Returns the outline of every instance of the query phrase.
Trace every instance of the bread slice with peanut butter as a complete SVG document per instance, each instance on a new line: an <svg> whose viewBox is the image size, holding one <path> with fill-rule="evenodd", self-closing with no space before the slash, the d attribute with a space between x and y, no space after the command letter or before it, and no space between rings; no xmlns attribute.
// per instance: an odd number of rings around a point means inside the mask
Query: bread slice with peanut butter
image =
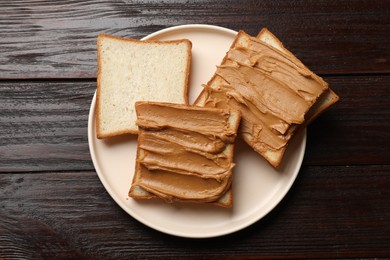
<svg viewBox="0 0 390 260"><path fill-rule="evenodd" d="M337 101L338 97L330 95L331 99L325 93L333 93L323 79L312 72L290 52L286 50L278 39L265 29L259 33L258 37L253 37L240 30L232 45L211 80L205 85L203 90L195 102L195 105L208 107L231 108L241 111L242 117L239 135L256 151L260 154L274 167L279 167L289 142L299 128L315 118L318 114ZM320 104L316 102L322 100Z"/></svg>
<svg viewBox="0 0 390 260"><path fill-rule="evenodd" d="M334 104L339 100L339 96L330 88L325 90L306 114L305 117L305 121L304 125L308 125L323 112L328 108ZM263 42L268 44L281 51L288 54L293 55L290 51L286 49L280 40L266 28L263 28L256 37Z"/></svg>
<svg viewBox="0 0 390 260"><path fill-rule="evenodd" d="M230 109L221 109L157 102L136 102L137 123L139 128L138 137L138 142L135 171L131 187L128 195L135 199L160 198L168 202L180 201L184 202L209 203L228 208L232 207L233 201L231 186L233 176L232 171L234 165L234 143L240 119L240 112Z"/></svg>

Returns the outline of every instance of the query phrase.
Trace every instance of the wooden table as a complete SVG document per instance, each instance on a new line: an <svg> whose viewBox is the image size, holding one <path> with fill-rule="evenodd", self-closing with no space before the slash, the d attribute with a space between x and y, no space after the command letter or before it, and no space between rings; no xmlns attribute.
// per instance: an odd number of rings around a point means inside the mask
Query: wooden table
<svg viewBox="0 0 390 260"><path fill-rule="evenodd" d="M3 1L0 7L0 258L145 258L168 257L225 258L305 258L328 257L335 258L390 257L390 3L386 1L219 1L167 1L147 0L125 1ZM287 48L295 54L310 68L324 78L341 98L339 102L313 122L307 129L307 146L304 160L297 179L287 195L272 212L248 228L226 236L207 239L187 239L160 233L138 222L119 207L105 190L96 173L90 157L87 138L88 113L96 85L96 38L99 32L135 38L141 38L157 30L177 25L195 23L212 24L256 34L260 28L267 27L281 39Z"/></svg>

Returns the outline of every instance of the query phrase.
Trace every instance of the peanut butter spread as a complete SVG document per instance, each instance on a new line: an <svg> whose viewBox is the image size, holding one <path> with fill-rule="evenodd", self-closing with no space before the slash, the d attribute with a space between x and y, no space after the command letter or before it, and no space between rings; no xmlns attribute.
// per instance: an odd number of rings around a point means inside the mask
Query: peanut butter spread
<svg viewBox="0 0 390 260"><path fill-rule="evenodd" d="M232 144L236 136L237 126L231 127L229 110L204 108L160 103L152 103L140 102L136 104L137 116L137 123L139 127L137 164L136 169L139 173L139 178L132 184L140 187L153 194L168 201L181 200L204 202L210 202L219 199L230 187L232 179L232 169L234 165L232 158Z"/></svg>
<svg viewBox="0 0 390 260"><path fill-rule="evenodd" d="M266 151L276 151L285 149L287 144L298 124L302 124L305 119L305 115L318 98L328 87L326 82L312 72L291 54L282 52L250 36L245 42L236 42L227 54L222 65L218 67L216 74L209 84L205 86L206 100L205 106L223 108L230 107L241 111L242 117L240 132L244 134L250 134L256 144L254 149Z"/></svg>

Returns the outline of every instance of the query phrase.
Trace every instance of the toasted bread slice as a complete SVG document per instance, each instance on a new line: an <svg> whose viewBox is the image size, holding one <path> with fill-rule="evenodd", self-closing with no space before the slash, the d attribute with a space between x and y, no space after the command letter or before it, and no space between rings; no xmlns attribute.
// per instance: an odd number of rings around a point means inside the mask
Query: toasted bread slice
<svg viewBox="0 0 390 260"><path fill-rule="evenodd" d="M257 38L251 37L241 30L237 35L229 51L223 60L216 73L207 84L195 102L195 105L203 106L232 107L241 111L242 115L242 125L239 131L240 136L256 151L260 154L274 167L278 167L281 162L289 141L299 127L307 124L338 99L337 95L332 96L324 93L333 93L325 82L306 67L290 52L284 48L280 41L265 28L259 34ZM308 85L310 92L305 89L306 85L292 85L288 82L282 82L284 88L280 88L278 95L283 92L282 96L272 96L272 102L266 99L270 97L268 92L273 90L269 84L270 78L274 77L273 71L269 72L262 66L267 63L273 65L271 61L264 60L266 53L256 53L249 59L231 58L235 51L240 52L243 48L253 52L256 45L266 46L266 51L282 57L285 63L296 69L294 72L303 79L309 78L316 83ZM301 96L305 103L299 111L293 106L287 107L282 111L278 111L282 103L277 104L284 94L290 95L290 89ZM249 64L259 69L255 84L250 77L236 83L240 75L235 72L235 67ZM271 119L263 120L261 115L252 125L249 118L253 116L254 110L249 109L250 105L271 118L272 124L265 123ZM230 67L234 76L227 79L219 76L225 67ZM246 93L240 92L236 89L237 85L247 85ZM278 70L275 77L279 76L285 72L276 66L271 68ZM252 100L263 100L263 104L253 105ZM292 121L286 116L290 113L296 117ZM275 82L280 83L280 78L273 78ZM257 83L259 89L253 88ZM245 100L242 95L247 95ZM319 104L316 100L322 100ZM273 142L274 146L268 145ZM279 147L273 150L272 147ZM251 58L255 58L254 62Z"/></svg>
<svg viewBox="0 0 390 260"><path fill-rule="evenodd" d="M240 119L239 111L156 102L136 102L137 122L139 127L136 165L129 196L135 199L161 198L169 202L179 201L212 204L228 208L233 206L233 196L231 187L232 175L232 170L234 166L234 143Z"/></svg>
<svg viewBox="0 0 390 260"><path fill-rule="evenodd" d="M98 63L96 105L96 130L98 138L105 138L128 133L133 134L137 133L136 116L134 105L136 101L145 100L188 104L188 83L189 79L192 43L188 40L162 41L143 41L102 34L97 37Z"/></svg>

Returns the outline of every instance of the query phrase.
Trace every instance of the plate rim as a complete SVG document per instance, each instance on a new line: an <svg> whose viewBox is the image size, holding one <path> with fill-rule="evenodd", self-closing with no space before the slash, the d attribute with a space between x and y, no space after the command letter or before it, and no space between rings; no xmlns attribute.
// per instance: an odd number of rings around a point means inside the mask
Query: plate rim
<svg viewBox="0 0 390 260"><path fill-rule="evenodd" d="M154 32L140 39L143 40L148 40L158 35L173 31L185 29L213 29L226 32L227 33L237 34L238 32L232 29L226 28L221 26L215 25L203 24L199 23L197 24L190 24L178 25L170 27L165 28Z"/></svg>
<svg viewBox="0 0 390 260"><path fill-rule="evenodd" d="M300 146L302 146L302 150L299 155L297 165L295 166L296 171L285 187L283 191L277 199L276 202L261 214L255 218L229 229L211 234L191 234L169 230L169 228L162 227L142 218L139 214L129 207L121 200L116 196L114 191L107 181L99 166L97 156L94 150L94 140L96 140L93 129L95 116L96 98L96 90L95 90L90 107L88 118L88 142L90 153L94 167L100 181L113 200L129 215L141 223L153 229L163 233L179 237L194 238L208 238L224 236L246 228L265 217L267 215L283 200L288 192L289 192L297 177L301 168L306 149L307 135L306 128L302 129L302 138ZM148 40L162 34L174 31L186 29L205 29L222 31L226 33L237 34L237 31L227 28L215 25L201 24L187 24L183 25L178 25L162 29L152 33L142 38L141 40Z"/></svg>

